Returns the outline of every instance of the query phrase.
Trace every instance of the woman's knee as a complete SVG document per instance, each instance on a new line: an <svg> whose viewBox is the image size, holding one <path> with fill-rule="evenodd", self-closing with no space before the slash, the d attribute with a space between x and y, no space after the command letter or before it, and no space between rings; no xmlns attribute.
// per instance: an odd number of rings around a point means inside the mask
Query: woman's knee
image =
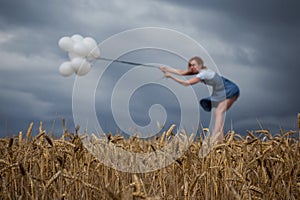
<svg viewBox="0 0 300 200"><path fill-rule="evenodd" d="M215 110L215 115L223 115L225 113L226 109L226 104L224 105L220 104L222 105L218 105L218 106Z"/></svg>

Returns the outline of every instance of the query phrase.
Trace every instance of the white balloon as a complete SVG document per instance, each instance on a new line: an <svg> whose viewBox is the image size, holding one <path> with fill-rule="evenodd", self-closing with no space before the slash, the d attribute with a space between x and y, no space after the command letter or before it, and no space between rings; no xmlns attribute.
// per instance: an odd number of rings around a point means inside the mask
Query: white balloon
<svg viewBox="0 0 300 200"><path fill-rule="evenodd" d="M73 48L73 51L74 53L84 57L88 55L89 54L89 50L87 46L82 42L76 42Z"/></svg>
<svg viewBox="0 0 300 200"><path fill-rule="evenodd" d="M71 60L75 58L79 58L77 57L81 58L84 57L77 54L72 51L68 53L68 55L70 59Z"/></svg>
<svg viewBox="0 0 300 200"><path fill-rule="evenodd" d="M80 67L77 72L76 74L80 76L83 76L87 74L91 69L91 64L89 62L85 61Z"/></svg>
<svg viewBox="0 0 300 200"><path fill-rule="evenodd" d="M69 50L70 52L73 48L74 42L70 37L63 37L59 40L58 44L61 49L68 52Z"/></svg>
<svg viewBox="0 0 300 200"><path fill-rule="evenodd" d="M100 57L100 51L98 47L97 45L97 47L93 49L92 54L91 52L92 57L96 59Z"/></svg>
<svg viewBox="0 0 300 200"><path fill-rule="evenodd" d="M83 39L83 42L89 49L91 52L96 46L97 48L97 43L96 42L93 38L89 37L87 37Z"/></svg>
<svg viewBox="0 0 300 200"><path fill-rule="evenodd" d="M74 72L73 68L71 66L71 62L67 61L68 62L64 62L60 65L59 70L60 74L65 77L72 75Z"/></svg>
<svg viewBox="0 0 300 200"><path fill-rule="evenodd" d="M87 37L83 39L83 43L86 45L89 50L89 52L88 56L94 58L99 58L100 56L100 51L98 47L97 43L94 39L90 37Z"/></svg>
<svg viewBox="0 0 300 200"><path fill-rule="evenodd" d="M77 73L80 67L85 64L86 60L86 59L78 57L75 58L71 60L71 65L74 71Z"/></svg>
<svg viewBox="0 0 300 200"><path fill-rule="evenodd" d="M79 34L75 34L70 38L75 42L81 42L83 39L83 37Z"/></svg>

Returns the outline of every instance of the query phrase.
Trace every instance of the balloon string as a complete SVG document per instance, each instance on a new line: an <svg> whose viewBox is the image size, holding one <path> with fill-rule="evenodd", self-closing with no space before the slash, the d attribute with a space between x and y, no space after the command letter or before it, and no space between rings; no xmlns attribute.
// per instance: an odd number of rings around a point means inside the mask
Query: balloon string
<svg viewBox="0 0 300 200"><path fill-rule="evenodd" d="M138 63L134 62L125 61L123 60L113 59L101 57L96 59L100 60L109 61L121 63L126 64L138 66L142 66L149 67L159 68L159 66L147 64Z"/></svg>

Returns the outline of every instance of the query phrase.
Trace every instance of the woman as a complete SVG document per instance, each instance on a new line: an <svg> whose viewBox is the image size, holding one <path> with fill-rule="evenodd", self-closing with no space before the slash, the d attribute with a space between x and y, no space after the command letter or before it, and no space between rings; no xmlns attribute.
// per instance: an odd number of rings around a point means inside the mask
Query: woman
<svg viewBox="0 0 300 200"><path fill-rule="evenodd" d="M185 86L187 86L202 82L207 85L212 86L212 95L209 97L203 99L199 102L205 111L211 111L212 107L215 107L214 115L215 121L212 138L214 138L219 134L220 134L217 139L220 143L224 139L224 135L223 131L224 127L224 114L231 106L237 99L239 95L239 90L238 86L229 80L221 76L212 70L204 66L203 60L199 57L194 57L189 60L189 62L187 70L176 69L168 67L160 67L161 71L163 72L165 77L170 78L179 83ZM171 74L175 74L183 76L192 75L196 75L196 76L187 80L179 79Z"/></svg>

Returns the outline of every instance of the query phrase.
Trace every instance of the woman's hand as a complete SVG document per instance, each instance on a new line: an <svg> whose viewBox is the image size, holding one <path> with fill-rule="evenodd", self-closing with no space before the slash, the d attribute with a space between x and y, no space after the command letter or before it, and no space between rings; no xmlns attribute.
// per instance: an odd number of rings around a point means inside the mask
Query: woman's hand
<svg viewBox="0 0 300 200"><path fill-rule="evenodd" d="M161 66L160 69L164 74L164 77L169 78L171 77L171 75L167 67L163 66Z"/></svg>
<svg viewBox="0 0 300 200"><path fill-rule="evenodd" d="M171 75L167 67L163 66L161 66L160 69L164 74L164 77L169 78L171 77Z"/></svg>
<svg viewBox="0 0 300 200"><path fill-rule="evenodd" d="M189 71L188 70L176 69L175 69L171 67L161 66L160 69L164 74L165 72L174 74L182 76L189 75L193 74Z"/></svg>
<svg viewBox="0 0 300 200"><path fill-rule="evenodd" d="M167 78L171 78L172 75L168 72L164 72L164 76Z"/></svg>
<svg viewBox="0 0 300 200"><path fill-rule="evenodd" d="M166 72L168 72L168 68L164 66L162 66L161 65L160 70L165 73Z"/></svg>
<svg viewBox="0 0 300 200"><path fill-rule="evenodd" d="M162 66L161 65L160 70L164 73L164 77L169 78L171 78L172 74L171 76L171 72L168 67Z"/></svg>

